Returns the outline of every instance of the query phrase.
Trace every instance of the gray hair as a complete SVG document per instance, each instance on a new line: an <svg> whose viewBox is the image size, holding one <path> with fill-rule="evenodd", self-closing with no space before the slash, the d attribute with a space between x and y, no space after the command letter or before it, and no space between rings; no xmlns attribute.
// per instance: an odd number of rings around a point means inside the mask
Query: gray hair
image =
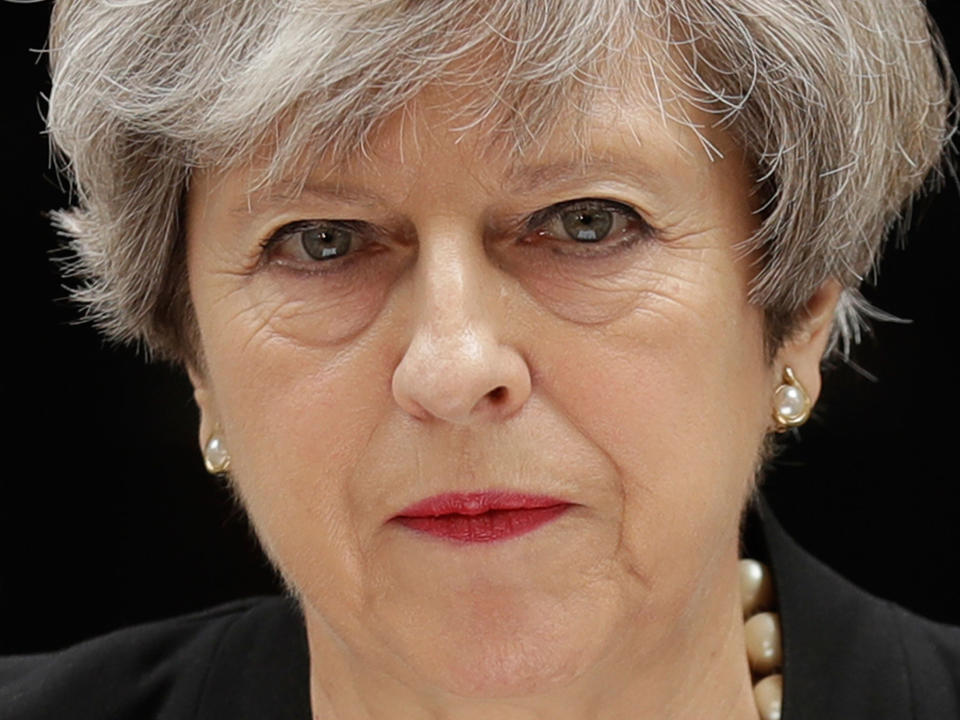
<svg viewBox="0 0 960 720"><path fill-rule="evenodd" d="M845 286L834 328L845 347L859 338L863 304L857 289L876 263L883 239L942 158L956 122L951 95L954 86L944 49L921 0L269 0L59 0L54 11L50 42L53 83L48 115L49 132L74 183L78 206L53 215L74 250L68 271L81 279L74 293L92 320L114 339L138 342L163 357L194 363L198 352L186 277L182 205L193 169L247 163L269 145L272 154L260 182L270 182L304 162L305 151L345 156L361 152L380 121L412 100L430 83L442 82L477 90L461 112L463 128L491 125L521 147L546 137L567 107L586 108L596 92L653 93L664 116L702 130L680 110L692 105L733 136L750 158L763 203L761 227L744 245L764 258L751 287L751 299L767 313L768 340L777 348L816 289L833 277ZM716 152L700 131L706 153Z"/></svg>

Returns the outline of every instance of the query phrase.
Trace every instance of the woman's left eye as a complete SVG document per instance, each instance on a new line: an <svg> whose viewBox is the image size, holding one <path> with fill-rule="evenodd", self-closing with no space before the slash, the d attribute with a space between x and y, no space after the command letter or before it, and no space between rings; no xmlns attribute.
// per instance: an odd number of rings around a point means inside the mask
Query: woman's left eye
<svg viewBox="0 0 960 720"><path fill-rule="evenodd" d="M534 214L527 223L528 232L538 240L553 240L561 245L554 250L559 254L588 257L606 254L610 251L625 245L629 245L654 234L654 230L633 208L618 202L599 199L583 199L559 203ZM597 247L578 249L566 249L562 247L563 243Z"/></svg>

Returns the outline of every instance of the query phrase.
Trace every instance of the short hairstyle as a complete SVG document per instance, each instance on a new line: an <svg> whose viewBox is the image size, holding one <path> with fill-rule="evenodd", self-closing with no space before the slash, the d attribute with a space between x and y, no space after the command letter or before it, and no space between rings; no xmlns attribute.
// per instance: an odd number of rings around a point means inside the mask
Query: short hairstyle
<svg viewBox="0 0 960 720"><path fill-rule="evenodd" d="M463 128L487 126L521 146L546 136L567 107L587 107L593 92L647 90L664 116L700 129L681 108L693 106L734 137L751 161L762 204L760 228L743 246L763 258L750 287L751 299L766 312L768 342L778 348L812 294L831 277L844 285L834 331L846 346L859 337L863 304L857 288L875 265L884 237L938 166L955 127L953 80L943 45L922 0L274 0L59 0L54 9L49 47L53 80L47 120L53 142L76 191L76 207L53 214L74 250L68 272L81 279L73 291L93 321L113 339L137 342L161 357L187 363L198 360L195 324L186 278L183 204L193 169L246 163L267 144L272 150L263 183L291 169L309 152L347 156L361 151L382 118L402 108L431 83L451 83L476 91L460 112ZM707 154L716 152L701 134Z"/></svg>

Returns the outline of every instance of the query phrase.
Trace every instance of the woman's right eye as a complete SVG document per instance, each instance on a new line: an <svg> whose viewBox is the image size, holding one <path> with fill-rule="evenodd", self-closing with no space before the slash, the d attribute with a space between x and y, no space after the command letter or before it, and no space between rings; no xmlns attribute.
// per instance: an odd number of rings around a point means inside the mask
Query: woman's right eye
<svg viewBox="0 0 960 720"><path fill-rule="evenodd" d="M315 266L319 264L340 265L343 258L356 254L366 243L365 239L370 233L366 224L358 221L305 220L288 224L281 227L262 243L267 260L284 265L299 267ZM323 271L333 270L333 267L324 267Z"/></svg>

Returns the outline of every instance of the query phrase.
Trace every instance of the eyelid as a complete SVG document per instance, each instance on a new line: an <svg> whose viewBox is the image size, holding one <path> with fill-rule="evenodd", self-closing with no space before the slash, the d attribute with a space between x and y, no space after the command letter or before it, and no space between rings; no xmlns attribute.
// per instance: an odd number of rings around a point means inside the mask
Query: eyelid
<svg viewBox="0 0 960 720"><path fill-rule="evenodd" d="M309 218L296 220L284 223L266 235L260 242L256 260L250 271L276 266L311 276L324 275L333 275L346 269L362 256L375 251L385 232L380 228L367 221L348 219ZM323 227L349 231L352 237L350 251L342 256L324 260L289 257L285 256L284 249L291 242L296 242L298 233L319 227Z"/></svg>
<svg viewBox="0 0 960 720"><path fill-rule="evenodd" d="M409 229L405 228L401 238L375 224L365 220L330 218L310 218L289 221L268 232L260 242L259 263L270 263L272 250L295 236L297 232L321 226L333 227L349 231L354 234L359 246L342 259L356 254L372 242L407 245L411 240ZM527 216L520 216L508 221L503 230L513 226L514 230L507 233L525 235L534 234L565 211L581 208L601 209L620 214L630 222L638 223L648 236L657 237L661 233L647 221L645 213L625 202L602 197L582 197L558 202L538 210Z"/></svg>
<svg viewBox="0 0 960 720"><path fill-rule="evenodd" d="M590 207L619 212L643 222L653 230L646 219L644 214L630 205L620 201L596 197L585 197L559 202L537 211L529 216L525 224L526 232L533 232L545 224L548 220L565 211L582 207Z"/></svg>
<svg viewBox="0 0 960 720"><path fill-rule="evenodd" d="M328 226L353 232L359 235L366 234L379 234L376 228L368 222L356 220L334 220L315 218L313 219L297 220L283 224L267 234L261 242L261 246L266 248L277 243L298 232L318 226Z"/></svg>

